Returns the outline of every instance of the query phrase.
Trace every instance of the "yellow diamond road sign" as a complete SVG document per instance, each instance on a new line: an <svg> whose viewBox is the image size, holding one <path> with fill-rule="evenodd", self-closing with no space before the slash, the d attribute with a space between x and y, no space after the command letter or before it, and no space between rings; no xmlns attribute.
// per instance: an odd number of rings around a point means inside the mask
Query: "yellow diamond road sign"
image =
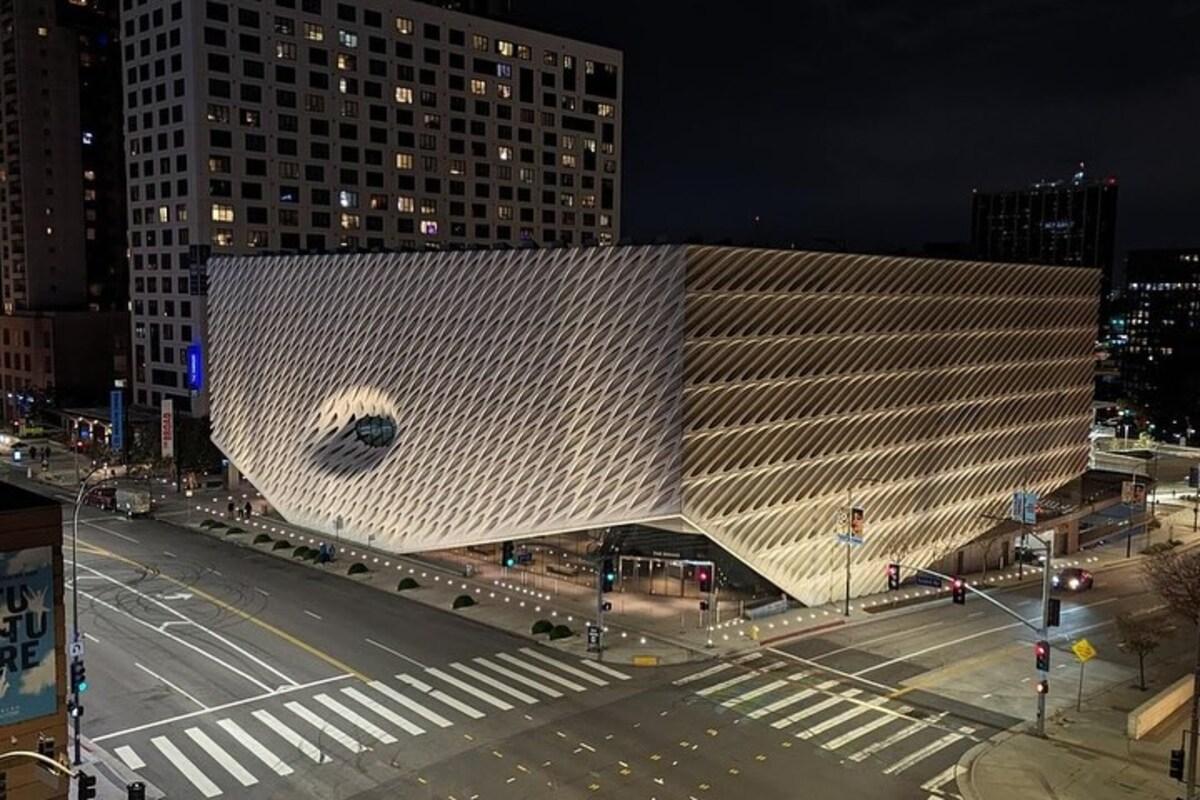
<svg viewBox="0 0 1200 800"><path fill-rule="evenodd" d="M1087 639L1080 639L1072 646L1072 650L1079 660L1083 662L1090 660L1096 656L1097 652Z"/></svg>

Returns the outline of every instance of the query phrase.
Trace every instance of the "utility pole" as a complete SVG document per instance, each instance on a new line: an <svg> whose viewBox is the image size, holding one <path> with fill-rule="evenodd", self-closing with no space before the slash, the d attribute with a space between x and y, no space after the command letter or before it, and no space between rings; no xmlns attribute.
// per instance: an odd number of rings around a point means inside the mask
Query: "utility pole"
<svg viewBox="0 0 1200 800"><path fill-rule="evenodd" d="M78 590L78 558L79 518L81 507L84 499L90 491L95 489L105 482L110 482L112 478L106 478L89 488L88 481L96 472L106 467L106 464L92 468L82 479L75 499L72 522L71 564L72 576L72 643L80 642ZM78 687L73 685L72 689L74 714L74 762L77 767L81 762L81 727L82 711Z"/></svg>
<svg viewBox="0 0 1200 800"><path fill-rule="evenodd" d="M1200 705L1200 614L1196 621L1197 645L1193 684L1193 697L1191 705L1191 713L1189 737L1189 751L1186 800L1197 800L1196 786L1197 780L1197 763L1200 758Z"/></svg>
<svg viewBox="0 0 1200 800"><path fill-rule="evenodd" d="M1033 535L1044 544L1046 553L1043 571L1042 604L1041 624L1039 631L1041 641L1048 641L1050 605L1051 573L1053 552L1053 531L1044 541L1034 533ZM1045 738L1046 704L1046 692L1038 692L1036 733L1040 737ZM1048 681L1048 671L1044 670L1040 672L1041 680Z"/></svg>

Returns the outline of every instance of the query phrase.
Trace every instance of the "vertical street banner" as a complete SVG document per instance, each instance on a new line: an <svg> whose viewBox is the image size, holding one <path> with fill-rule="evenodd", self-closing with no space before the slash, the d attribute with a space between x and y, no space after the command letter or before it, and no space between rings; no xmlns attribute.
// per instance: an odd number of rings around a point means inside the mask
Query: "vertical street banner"
<svg viewBox="0 0 1200 800"><path fill-rule="evenodd" d="M187 384L190 391L199 392L203 387L204 383L202 349L200 343L194 342L188 345L186 352L187 373Z"/></svg>
<svg viewBox="0 0 1200 800"><path fill-rule="evenodd" d="M165 397L162 401L160 422L161 450L161 458L174 458L174 421L173 398Z"/></svg>
<svg viewBox="0 0 1200 800"><path fill-rule="evenodd" d="M124 428L123 390L119 389L110 390L110 449L114 452L119 452L123 450Z"/></svg>
<svg viewBox="0 0 1200 800"><path fill-rule="evenodd" d="M56 629L54 619L54 577L51 546L44 546L0 553L0 597L3 601L3 613L0 617L0 725L8 725L55 713L57 709Z"/></svg>
<svg viewBox="0 0 1200 800"><path fill-rule="evenodd" d="M1037 524L1037 508L1038 496L1036 492L1015 491L1012 496L1012 505L1010 513L1010 519L1023 524Z"/></svg>

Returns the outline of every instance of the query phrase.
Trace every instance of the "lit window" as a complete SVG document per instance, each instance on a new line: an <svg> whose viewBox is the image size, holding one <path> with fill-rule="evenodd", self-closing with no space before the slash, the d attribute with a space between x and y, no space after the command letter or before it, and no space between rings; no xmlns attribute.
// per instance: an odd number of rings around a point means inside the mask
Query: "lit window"
<svg viewBox="0 0 1200 800"><path fill-rule="evenodd" d="M440 123L441 119L440 114L428 113L424 113L423 118L425 127L429 129L440 129L441 125Z"/></svg>
<svg viewBox="0 0 1200 800"><path fill-rule="evenodd" d="M319 24L305 22L304 25L304 37L311 41L324 41L324 32L323 27Z"/></svg>
<svg viewBox="0 0 1200 800"><path fill-rule="evenodd" d="M473 48L478 51L486 52L489 48L489 41L487 36L480 34L473 34L472 41Z"/></svg>
<svg viewBox="0 0 1200 800"><path fill-rule="evenodd" d="M412 19L405 17L396 17L395 22L396 31L400 34L405 35L412 35L414 28L414 23Z"/></svg>
<svg viewBox="0 0 1200 800"><path fill-rule="evenodd" d="M92 145L94 142L94 134L89 131L84 131L82 134L82 141L83 145Z"/></svg>
<svg viewBox="0 0 1200 800"><path fill-rule="evenodd" d="M512 57L514 54L514 44L511 42L503 40L496 40L496 52L501 55L508 57Z"/></svg>
<svg viewBox="0 0 1200 800"><path fill-rule="evenodd" d="M294 35L294 21L289 18L276 16L274 20L274 29L276 33L284 35Z"/></svg>
<svg viewBox="0 0 1200 800"><path fill-rule="evenodd" d="M566 150L575 150L575 136L564 134L560 136L560 148Z"/></svg>
<svg viewBox="0 0 1200 800"><path fill-rule="evenodd" d="M568 153L563 153L561 156L561 165L564 167L573 168L577 166L576 155Z"/></svg>
<svg viewBox="0 0 1200 800"><path fill-rule="evenodd" d="M465 166L465 161L460 159L451 159L449 163L450 175L464 175L466 171Z"/></svg>
<svg viewBox="0 0 1200 800"><path fill-rule="evenodd" d="M230 112L228 107L220 104L208 104L207 109L207 118L209 122L228 123L230 118Z"/></svg>
<svg viewBox="0 0 1200 800"><path fill-rule="evenodd" d="M531 50L529 46L518 44L516 50L517 57L523 60L530 60L531 56Z"/></svg>
<svg viewBox="0 0 1200 800"><path fill-rule="evenodd" d="M247 232L247 246L251 248L259 248L268 246L269 240L269 235L267 231L255 230Z"/></svg>
<svg viewBox="0 0 1200 800"><path fill-rule="evenodd" d="M397 86L395 89L395 99L396 103L409 104L413 103L413 91L410 87Z"/></svg>
<svg viewBox="0 0 1200 800"><path fill-rule="evenodd" d="M96 176L94 170L84 170L84 179L90 181L94 181Z"/></svg>
<svg viewBox="0 0 1200 800"><path fill-rule="evenodd" d="M513 220L513 208L509 205L500 205L497 210L498 212L498 218L501 220Z"/></svg>
<svg viewBox="0 0 1200 800"><path fill-rule="evenodd" d="M342 213L340 216L340 225L343 230L358 230L360 227L360 216L356 214Z"/></svg>
<svg viewBox="0 0 1200 800"><path fill-rule="evenodd" d="M611 227L611 216L607 214L599 214L599 222L601 227Z"/></svg>
<svg viewBox="0 0 1200 800"><path fill-rule="evenodd" d="M44 26L37 26L37 35L40 37L48 37L48 28Z"/></svg>
<svg viewBox="0 0 1200 800"><path fill-rule="evenodd" d="M485 80L479 79L472 79L470 84L471 92L476 95L485 95L487 91L487 85Z"/></svg>
<svg viewBox="0 0 1200 800"><path fill-rule="evenodd" d="M357 191L344 190L340 190L338 194L339 206L342 208L357 208L359 200Z"/></svg>
<svg viewBox="0 0 1200 800"><path fill-rule="evenodd" d="M388 196L385 194L370 194L369 207L373 210L386 210L388 205Z"/></svg>
<svg viewBox="0 0 1200 800"><path fill-rule="evenodd" d="M521 182L531 184L535 182L535 171L531 168L520 168L519 178Z"/></svg>
<svg viewBox="0 0 1200 800"><path fill-rule="evenodd" d="M357 69L357 58L352 54L338 52L336 60L337 68L341 70L345 70L352 71Z"/></svg>
<svg viewBox="0 0 1200 800"><path fill-rule="evenodd" d="M186 222L188 219L188 212L186 204L176 204L175 211L176 221L181 222Z"/></svg>
<svg viewBox="0 0 1200 800"><path fill-rule="evenodd" d="M229 173L231 169L231 159L227 156L210 156L208 163L209 167L209 172L218 174Z"/></svg>
<svg viewBox="0 0 1200 800"><path fill-rule="evenodd" d="M511 64L501 63L496 64L496 76L500 78L511 79L512 75L512 68Z"/></svg>
<svg viewBox="0 0 1200 800"><path fill-rule="evenodd" d="M288 60L295 60L296 56L296 45L292 42L281 42L276 42L275 50L277 59Z"/></svg>
<svg viewBox="0 0 1200 800"><path fill-rule="evenodd" d="M568 207L574 207L574 195L570 193L560 193L560 201L561 205Z"/></svg>
<svg viewBox="0 0 1200 800"><path fill-rule="evenodd" d="M510 99L512 96L512 88L510 84L504 83L498 83L496 87L497 91L497 96L502 99Z"/></svg>
<svg viewBox="0 0 1200 800"><path fill-rule="evenodd" d="M343 117L357 117L359 113L359 105L357 101L351 100L344 100L341 106L340 115Z"/></svg>
<svg viewBox="0 0 1200 800"><path fill-rule="evenodd" d="M430 236L436 236L438 233L438 223L434 220L421 220L420 225L420 230L423 235Z"/></svg>
<svg viewBox="0 0 1200 800"><path fill-rule="evenodd" d="M595 75L595 63L590 60L585 60L585 71L584 69L586 75Z"/></svg>
<svg viewBox="0 0 1200 800"><path fill-rule="evenodd" d="M234 234L232 229L221 229L214 229L212 236L212 242L214 246L226 247L230 247L234 245Z"/></svg>
<svg viewBox="0 0 1200 800"><path fill-rule="evenodd" d="M596 151L596 140L588 138L584 138L583 148L585 151L595 153Z"/></svg>
<svg viewBox="0 0 1200 800"><path fill-rule="evenodd" d="M211 217L212 221L221 222L230 222L234 221L234 210L232 206L223 204L217 204L213 203L211 209Z"/></svg>
<svg viewBox="0 0 1200 800"><path fill-rule="evenodd" d="M601 117L613 117L615 113L614 105L603 103L598 104L597 114Z"/></svg>
<svg viewBox="0 0 1200 800"><path fill-rule="evenodd" d="M557 66L558 62L558 56L556 52L552 51L544 51L543 63L548 66Z"/></svg>
<svg viewBox="0 0 1200 800"><path fill-rule="evenodd" d="M573 56L564 54L562 60L562 62L564 69L574 69L574 61Z"/></svg>
<svg viewBox="0 0 1200 800"><path fill-rule="evenodd" d="M166 223L170 221L170 211L168 206L164 205L158 207L158 221L161 223Z"/></svg>
<svg viewBox="0 0 1200 800"><path fill-rule="evenodd" d="M583 194L580 199L580 205L585 208L595 208L595 194Z"/></svg>
<svg viewBox="0 0 1200 800"><path fill-rule="evenodd" d="M395 155L395 165L397 169L405 170L409 170L413 169L413 155L410 153L400 152Z"/></svg>
<svg viewBox="0 0 1200 800"><path fill-rule="evenodd" d="M421 199L420 212L424 215L433 215L437 213L437 201L432 199Z"/></svg>
<svg viewBox="0 0 1200 800"><path fill-rule="evenodd" d="M512 148L509 146L498 146L498 156L501 161L512 161Z"/></svg>
<svg viewBox="0 0 1200 800"><path fill-rule="evenodd" d="M354 32L343 30L339 30L338 36L339 44L349 48L356 48L358 44L358 35Z"/></svg>
<svg viewBox="0 0 1200 800"><path fill-rule="evenodd" d="M415 209L415 203L414 198L407 196L399 196L397 199L397 210L402 213L413 213Z"/></svg>

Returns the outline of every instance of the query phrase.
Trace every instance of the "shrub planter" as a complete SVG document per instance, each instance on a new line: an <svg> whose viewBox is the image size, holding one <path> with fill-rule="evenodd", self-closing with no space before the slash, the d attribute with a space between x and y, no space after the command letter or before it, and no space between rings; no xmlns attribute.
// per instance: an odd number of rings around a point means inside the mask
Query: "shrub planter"
<svg viewBox="0 0 1200 800"><path fill-rule="evenodd" d="M531 633L534 635L547 634L552 632L554 625L549 620L543 619L539 619L531 626Z"/></svg>
<svg viewBox="0 0 1200 800"><path fill-rule="evenodd" d="M253 538L253 544L259 544L271 542L272 540L270 536L264 533L260 533Z"/></svg>
<svg viewBox="0 0 1200 800"><path fill-rule="evenodd" d="M349 566L347 573L348 575L363 574L369 572L368 568L363 562L355 562Z"/></svg>
<svg viewBox="0 0 1200 800"><path fill-rule="evenodd" d="M404 591L412 589L419 588L419 584L413 577L405 577L400 580L397 586L397 591Z"/></svg>
<svg viewBox="0 0 1200 800"><path fill-rule="evenodd" d="M236 526L232 526L227 530L225 535L233 535L246 533L245 529Z"/></svg>
<svg viewBox="0 0 1200 800"><path fill-rule="evenodd" d="M571 629L565 625L556 625L549 633L549 639L552 640L567 638L573 635Z"/></svg>
<svg viewBox="0 0 1200 800"><path fill-rule="evenodd" d="M307 548L305 553L303 554L302 558L307 561L315 561L318 555L319 555L319 551L315 548Z"/></svg>
<svg viewBox="0 0 1200 800"><path fill-rule="evenodd" d="M292 555L295 558L305 558L309 550L309 548L305 546L297 546Z"/></svg>
<svg viewBox="0 0 1200 800"><path fill-rule="evenodd" d="M471 595L462 594L455 598L452 604L452 608L456 610L462 608L473 606L477 603Z"/></svg>
<svg viewBox="0 0 1200 800"><path fill-rule="evenodd" d="M224 525L211 518L207 518L199 523L199 527L207 529L210 529L218 527L224 527Z"/></svg>
<svg viewBox="0 0 1200 800"><path fill-rule="evenodd" d="M287 548L291 546L290 542L285 540L276 540L272 546L273 551L279 550Z"/></svg>

